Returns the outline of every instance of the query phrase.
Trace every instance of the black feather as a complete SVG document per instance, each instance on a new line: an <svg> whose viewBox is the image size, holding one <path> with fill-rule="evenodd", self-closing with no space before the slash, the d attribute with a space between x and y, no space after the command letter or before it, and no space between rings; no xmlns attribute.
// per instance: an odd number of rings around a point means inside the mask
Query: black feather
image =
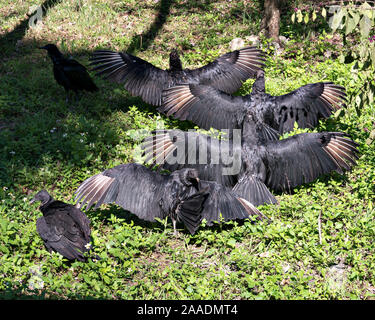
<svg viewBox="0 0 375 320"><path fill-rule="evenodd" d="M247 121L247 115L250 111L258 122L273 129L275 133L269 135L270 131L261 133L268 140L277 140L277 135L293 130L295 121L302 128L310 128L315 127L320 119L328 117L344 103L346 98L345 89L330 82L323 82L305 85L294 91L282 96L271 96L265 92L265 85L263 72L258 72L258 77L254 83L252 93L246 96L232 96L211 86L193 83L182 83L163 90L163 105L157 109L161 112L181 120L189 120L201 127L208 130L212 127L220 130L225 129L244 129Z"/></svg>
<svg viewBox="0 0 375 320"><path fill-rule="evenodd" d="M236 194L255 205L278 202L268 189L290 192L293 188L302 184L311 182L323 175L336 171L341 174L356 164L358 145L344 134L339 132L303 133L282 140L266 141L257 133L262 131L252 117L248 117L247 123L242 132L242 136L236 141L234 136L227 141L218 139L195 132L184 132L177 130L161 131L151 137L146 138L143 147L148 159L155 165L157 158L161 169L173 171L184 168L196 168L201 179L211 181L216 181L225 186L233 189Z"/></svg>
<svg viewBox="0 0 375 320"><path fill-rule="evenodd" d="M43 217L37 219L36 227L39 234L43 240L46 247L49 251L53 250L58 252L66 258L70 260L76 259L80 261L86 261L87 259L84 253L88 251L91 239L90 221L84 213L77 208L70 204L55 200L49 195L47 191L43 190L34 195L36 196L30 202L41 201L40 211L43 213Z"/></svg>
<svg viewBox="0 0 375 320"><path fill-rule="evenodd" d="M176 49L170 53L170 68L167 70L163 70L154 66L148 62L140 58L125 52L116 52L105 50L101 50L95 51L90 59L93 70L107 79L119 83L124 83L125 89L135 96L139 96L146 102L159 107L162 103L162 91L167 88L182 82L196 83L200 83L209 85L229 93L237 91L241 86L243 81L255 76L258 71L263 69L264 65L264 53L260 50L254 47L249 47L227 53L219 57L212 62L200 68L192 70L183 68Z"/></svg>
<svg viewBox="0 0 375 320"><path fill-rule="evenodd" d="M77 93L79 91L85 90L91 92L98 91L97 87L89 75L85 67L74 59L63 58L65 57L62 54L54 44L49 44L39 49L46 49L53 63L53 69L54 77L58 84L64 87L65 91L68 92L71 90Z"/></svg>
<svg viewBox="0 0 375 320"><path fill-rule="evenodd" d="M235 194L231 191L226 189L215 182L199 182L197 171L191 168L178 170L169 175L164 175L137 164L131 163L114 167L87 179L80 185L76 192L76 201L83 207L87 203L87 210L97 201L96 206L107 203L115 203L144 220L153 221L158 218L170 217L173 221L181 221L193 235L201 223L202 218L206 218L210 221L217 218L220 210L226 219L242 219L252 214L259 216L259 212L249 210L249 205L242 205L237 199ZM228 199L229 207L224 207L222 203L224 198Z"/></svg>

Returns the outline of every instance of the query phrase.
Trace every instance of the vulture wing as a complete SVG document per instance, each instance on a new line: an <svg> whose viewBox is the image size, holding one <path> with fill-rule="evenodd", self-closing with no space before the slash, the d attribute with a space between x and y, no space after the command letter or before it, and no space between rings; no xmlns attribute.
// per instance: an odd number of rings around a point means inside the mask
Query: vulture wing
<svg viewBox="0 0 375 320"><path fill-rule="evenodd" d="M267 168L266 185L274 190L288 191L295 187L305 183L311 182L320 176L331 172L336 171L342 174L344 170L349 170L356 162L358 151L356 147L358 144L348 138L346 134L337 132L323 132L321 133L305 133L296 135L283 140L267 142L262 148L261 157Z"/></svg>
<svg viewBox="0 0 375 320"><path fill-rule="evenodd" d="M181 120L189 120L196 124L202 128L208 130L212 127L221 130L228 130L230 135L233 129L243 129L244 119L248 111L246 106L247 102L247 97L235 96L230 95L224 92L209 86L196 84L179 84L163 91L163 104L158 110ZM261 139L266 141L279 139L279 133L268 125L262 122L258 118L256 132Z"/></svg>
<svg viewBox="0 0 375 320"><path fill-rule="evenodd" d="M255 75L258 70L264 67L264 54L261 50L251 47L249 47L222 55L214 61L203 67L192 70L186 69L182 71L168 71L157 68L148 62L142 59L125 52L116 52L105 50L101 50L95 51L90 59L92 66L95 66L93 70L99 71L97 75L104 75L106 79L119 83L124 83L125 89L135 96L139 96L146 102L158 106L162 104L162 90L181 82L205 83L213 86L228 92L236 92L241 86L243 81Z"/></svg>
<svg viewBox="0 0 375 320"><path fill-rule="evenodd" d="M150 162L156 165L161 165L162 169L173 171L183 168L193 168L197 169L201 180L216 181L226 186L233 187L236 182L236 174L239 173L241 165L241 143L235 144L230 140L221 140L193 131L186 132L178 130L161 130L153 133L155 134L144 139L142 147L146 156L145 163Z"/></svg>
<svg viewBox="0 0 375 320"><path fill-rule="evenodd" d="M85 180L79 187L76 192L77 194L76 199L83 207L86 203L88 210L96 201L95 209L105 203L115 203L130 212L147 221L153 221L156 217L160 218L164 217L159 201L164 197L166 190L167 177L152 171L144 166L132 163L120 165L104 171Z"/></svg>
<svg viewBox="0 0 375 320"><path fill-rule="evenodd" d="M161 94L163 89L169 86L168 83L172 81L169 73L165 70L160 69L148 62L142 59L125 52L116 52L104 50L99 50L94 52L90 60L92 61L90 65L95 66L92 70L99 71L96 75L104 75L104 78L119 83L124 83L124 88L134 96L139 96L147 103L154 105L161 105Z"/></svg>
<svg viewBox="0 0 375 320"><path fill-rule="evenodd" d="M334 111L339 109L346 99L346 94L344 88L331 82L319 82L321 83L308 84L303 86L296 90L284 95L272 97L269 98L272 99L266 102L266 108L262 109L265 112L273 114L275 121L279 126L278 131L282 133L288 132L294 130L294 122L297 122L298 126L302 128L308 128L315 127L318 123L319 119L329 117Z"/></svg>
<svg viewBox="0 0 375 320"><path fill-rule="evenodd" d="M202 217L207 220L208 225L212 225L212 222L217 221L215 222L234 220L240 220L248 218L250 215L255 216L259 219L269 219L259 211L253 204L235 194L231 189L215 182L209 181L204 181L200 181L201 186L209 190L209 195L204 205L202 213Z"/></svg>
<svg viewBox="0 0 375 320"><path fill-rule="evenodd" d="M191 84L179 84L163 91L163 104L158 110L169 116L182 120L189 120L196 124L202 128L208 130L212 127L219 130L228 129L241 129L243 120L246 114L245 102L242 96L233 96L207 85Z"/></svg>
<svg viewBox="0 0 375 320"><path fill-rule="evenodd" d="M227 93L233 93L239 89L242 85L242 82L250 78L254 78L259 70L264 69L265 53L255 47L246 47L241 49L226 53L210 63L200 68L194 69L193 70L185 69L185 74L188 79L198 83L206 84L221 90ZM180 83L186 81L179 81Z"/></svg>
<svg viewBox="0 0 375 320"><path fill-rule="evenodd" d="M69 204L59 201L55 201L50 204L46 210L48 211L46 215L37 220L37 230L48 248L54 249L68 259L77 259L81 261L85 260L83 253L88 250L85 246L90 242L90 221L80 210Z"/></svg>

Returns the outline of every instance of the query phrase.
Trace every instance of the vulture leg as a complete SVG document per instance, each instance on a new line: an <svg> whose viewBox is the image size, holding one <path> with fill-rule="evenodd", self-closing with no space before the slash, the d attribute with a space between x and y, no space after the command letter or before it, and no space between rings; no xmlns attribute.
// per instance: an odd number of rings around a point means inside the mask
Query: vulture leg
<svg viewBox="0 0 375 320"><path fill-rule="evenodd" d="M69 96L69 90L66 90L66 100L65 98L66 102L67 106L69 103L69 99L70 101Z"/></svg>
<svg viewBox="0 0 375 320"><path fill-rule="evenodd" d="M173 230L175 231L173 233L176 238L178 235L178 233L176 227L176 223L177 221L176 220L172 218Z"/></svg>

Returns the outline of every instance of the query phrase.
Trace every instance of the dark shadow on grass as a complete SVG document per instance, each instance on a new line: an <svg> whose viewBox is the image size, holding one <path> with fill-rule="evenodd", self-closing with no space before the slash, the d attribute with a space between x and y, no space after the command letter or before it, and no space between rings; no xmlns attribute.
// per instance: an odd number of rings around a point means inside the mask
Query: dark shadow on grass
<svg viewBox="0 0 375 320"><path fill-rule="evenodd" d="M0 56L7 56L14 51L16 45L18 40L20 40L24 37L26 33L29 28L29 24L30 18L36 13L34 12L31 16L23 20L10 32L1 37L0 38ZM43 10L43 17L47 14L49 9L61 2L61 0L45 0L40 6Z"/></svg>
<svg viewBox="0 0 375 320"><path fill-rule="evenodd" d="M159 232L163 232L164 228L163 224L157 221L153 222L143 220L139 218L134 214L114 204L108 206L105 208L99 208L95 210L92 208L84 213L91 219L97 219L106 223L107 224L111 224L110 218L112 214L113 215L118 218L123 219L123 222L129 224L133 223L135 226L139 226L143 228L153 230ZM169 218L166 227L172 229L172 224ZM182 224L178 226L182 228ZM188 232L185 228L184 232Z"/></svg>
<svg viewBox="0 0 375 320"><path fill-rule="evenodd" d="M131 42L129 46L126 51L130 53L139 50L146 50L150 45L157 35L165 23L167 18L170 13L171 7L175 0L161 0L158 14L154 21L151 25L148 30L139 35L133 37Z"/></svg>
<svg viewBox="0 0 375 320"><path fill-rule="evenodd" d="M0 300L6 300L10 302L18 300L32 300L35 304L35 301L42 300L51 300L49 301L58 300L67 300L65 299L74 300L99 300L103 299L99 297L86 296L75 293L60 295L50 290L44 290L38 289L30 290L27 285L23 285L15 288L8 288L4 290L0 293Z"/></svg>

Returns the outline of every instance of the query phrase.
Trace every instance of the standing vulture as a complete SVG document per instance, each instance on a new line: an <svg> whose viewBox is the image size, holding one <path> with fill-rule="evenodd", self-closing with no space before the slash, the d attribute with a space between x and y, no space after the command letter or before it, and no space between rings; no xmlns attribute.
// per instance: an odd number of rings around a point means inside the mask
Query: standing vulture
<svg viewBox="0 0 375 320"><path fill-rule="evenodd" d="M77 94L78 90L79 91L85 90L91 92L98 91L97 87L89 75L85 67L74 59L65 58L59 50L54 44L48 44L48 45L38 48L47 50L48 54L51 59L53 63L53 69L54 77L58 84L64 87L66 94L66 103L69 99L69 91L72 90Z"/></svg>
<svg viewBox="0 0 375 320"><path fill-rule="evenodd" d="M356 148L357 144L344 133L336 132L306 133L298 134L282 140L264 141L258 131L256 123L249 110L241 138L235 139L221 140L195 132L185 132L177 130L161 130L146 138L142 146L147 157L144 162L152 161L153 164L160 164L161 168L172 171L188 167L198 170L200 179L205 180L215 181L233 189L234 192L256 206L266 203L277 203L276 199L269 190L290 192L293 188L305 183L311 182L320 176L335 171L341 174L356 163L358 150Z"/></svg>
<svg viewBox="0 0 375 320"><path fill-rule="evenodd" d="M241 49L226 53L210 63L200 68L194 69L183 69L177 50L173 50L170 54L170 69L164 70L159 68L142 59L125 52L116 52L105 50L99 50L94 52L91 58L91 65L97 66L92 69L99 71L97 75L104 75L106 79L119 83L124 83L124 87L134 96L140 96L145 102L156 106L160 106L162 101L161 95L163 90L179 83L185 83L206 84L228 93L234 93L242 86L242 82L251 77L255 78L258 71L264 67L264 53L255 47L246 47Z"/></svg>
<svg viewBox="0 0 375 320"><path fill-rule="evenodd" d="M255 215L261 219L265 218L251 203L237 196L230 190L214 182L202 181L198 179L198 172L193 169L184 169L178 170L169 175L163 175L151 170L144 166L133 163L119 165L88 178L79 187L76 192L76 200L82 207L87 203L87 210L96 202L95 209L106 203L115 203L146 221L155 221L155 217L162 219L168 216L172 219L175 236L177 234L176 227L176 222L181 221L191 234L195 233L204 217L209 225L214 221L220 221L220 213L224 221L247 218L251 215Z"/></svg>
<svg viewBox="0 0 375 320"><path fill-rule="evenodd" d="M36 224L37 231L43 240L45 246L50 253L53 249L69 260L73 260L86 261L85 252L89 250L91 238L90 221L86 215L77 208L70 204L55 200L52 197L47 191L41 189L30 202L41 201L41 204L39 208L43 215L43 217L38 218Z"/></svg>
<svg viewBox="0 0 375 320"><path fill-rule="evenodd" d="M346 95L344 88L331 82L322 82L305 85L296 90L282 96L271 96L265 92L264 72L259 70L250 95L242 96L233 96L210 86L193 83L178 84L163 91L163 105L157 109L163 113L181 120L189 120L204 129L216 128L220 130L225 129L243 129L247 111L252 110L259 121L269 126L281 134L292 131L296 121L300 128L312 128L318 124L319 119L327 118L344 103Z"/></svg>

